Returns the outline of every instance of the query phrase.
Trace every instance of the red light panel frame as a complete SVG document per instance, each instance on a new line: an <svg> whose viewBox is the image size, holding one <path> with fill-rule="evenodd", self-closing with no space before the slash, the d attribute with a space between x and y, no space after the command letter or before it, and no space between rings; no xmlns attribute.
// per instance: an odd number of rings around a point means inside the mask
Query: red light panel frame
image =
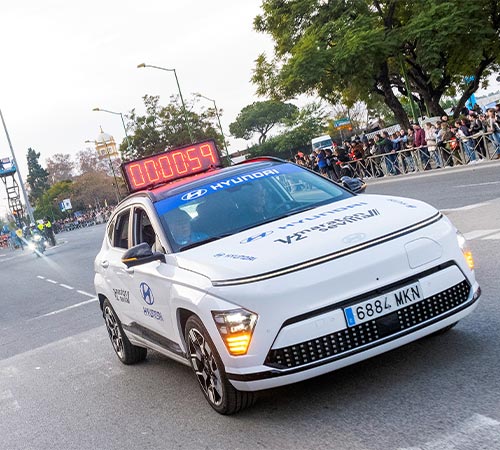
<svg viewBox="0 0 500 450"><path fill-rule="evenodd" d="M211 168L222 166L219 153L214 140L209 140L169 150L164 152L121 164L121 169L130 193L151 188L182 178L207 171Z"/></svg>

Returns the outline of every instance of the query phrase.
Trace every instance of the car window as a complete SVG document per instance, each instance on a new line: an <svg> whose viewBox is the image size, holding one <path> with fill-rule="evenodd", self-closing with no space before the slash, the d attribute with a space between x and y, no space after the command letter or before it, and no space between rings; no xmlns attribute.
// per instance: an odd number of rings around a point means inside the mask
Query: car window
<svg viewBox="0 0 500 450"><path fill-rule="evenodd" d="M238 175L225 178L219 177L204 185L196 185L196 190L192 187L155 203L159 217L174 251L181 251L196 244L205 242L238 232L319 206L351 197L352 195L328 179L293 164L275 164L264 170L247 169L243 166Z"/></svg>
<svg viewBox="0 0 500 450"><path fill-rule="evenodd" d="M113 243L113 234L115 225L115 221L114 220L108 224L108 228L107 235L110 243Z"/></svg>
<svg viewBox="0 0 500 450"><path fill-rule="evenodd" d="M140 207L136 207L134 210L134 228L133 237L134 241L133 246L142 243L147 243L155 251L157 247L157 236L154 229L150 219L147 213L144 209Z"/></svg>
<svg viewBox="0 0 500 450"><path fill-rule="evenodd" d="M118 215L115 221L115 226L113 236L113 246L118 248L129 249L129 239L128 239L130 215L130 210L128 209Z"/></svg>

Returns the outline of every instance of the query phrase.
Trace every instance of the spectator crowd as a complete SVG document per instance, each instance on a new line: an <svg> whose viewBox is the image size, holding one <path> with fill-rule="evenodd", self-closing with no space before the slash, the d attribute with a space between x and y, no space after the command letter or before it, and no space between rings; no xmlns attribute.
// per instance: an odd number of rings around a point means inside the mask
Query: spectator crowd
<svg viewBox="0 0 500 450"><path fill-rule="evenodd" d="M74 230L74 229L83 228L107 222L114 208L111 206L105 206L107 207L97 208L83 213L75 214L71 217L57 220L54 223L55 230L57 233Z"/></svg>
<svg viewBox="0 0 500 450"><path fill-rule="evenodd" d="M397 175L404 173L470 164L475 164L485 159L500 159L500 104L484 113L470 111L456 120L444 115L440 120L433 122L424 122L423 127L416 123L411 124L411 128L390 134L384 131L370 139L363 134L341 144L334 142L331 147L317 148L309 155L300 152L295 155L294 162L312 169L335 180L339 180L343 176L367 178Z"/></svg>

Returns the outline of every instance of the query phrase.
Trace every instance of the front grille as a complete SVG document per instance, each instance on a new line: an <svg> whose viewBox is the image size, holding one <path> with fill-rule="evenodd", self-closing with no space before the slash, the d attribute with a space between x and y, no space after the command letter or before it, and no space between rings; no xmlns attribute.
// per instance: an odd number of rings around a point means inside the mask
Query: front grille
<svg viewBox="0 0 500 450"><path fill-rule="evenodd" d="M265 361L265 365L275 368L284 369L299 367L303 365L316 362L328 358L334 359L359 347L375 343L379 340L415 326L441 315L464 303L468 298L470 291L470 284L465 280L433 296L389 314L359 325L287 347L270 350Z"/></svg>

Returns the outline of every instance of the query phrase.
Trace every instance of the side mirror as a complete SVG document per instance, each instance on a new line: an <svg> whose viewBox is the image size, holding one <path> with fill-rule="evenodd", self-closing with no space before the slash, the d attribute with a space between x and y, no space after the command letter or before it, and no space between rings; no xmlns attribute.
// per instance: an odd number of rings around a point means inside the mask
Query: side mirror
<svg viewBox="0 0 500 450"><path fill-rule="evenodd" d="M128 268L158 260L162 262L166 262L165 255L160 252L153 252L150 246L146 243L140 243L126 251L121 260Z"/></svg>

